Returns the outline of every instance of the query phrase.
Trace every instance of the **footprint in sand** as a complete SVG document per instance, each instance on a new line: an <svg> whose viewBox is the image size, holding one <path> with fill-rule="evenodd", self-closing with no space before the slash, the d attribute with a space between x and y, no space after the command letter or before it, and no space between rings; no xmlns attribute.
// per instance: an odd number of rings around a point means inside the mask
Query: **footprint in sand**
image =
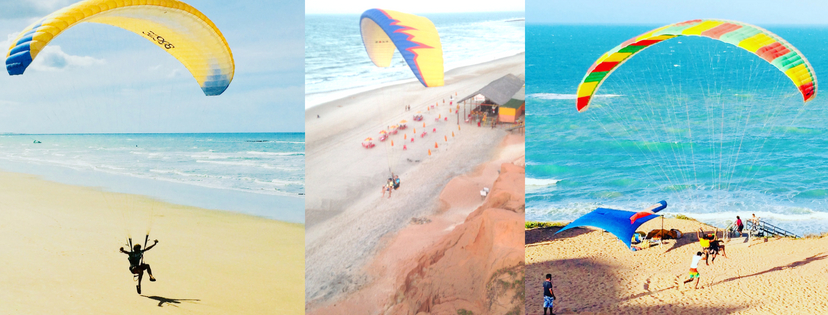
<svg viewBox="0 0 828 315"><path fill-rule="evenodd" d="M677 281L678 281L674 275L669 273L656 273L647 278L643 284L643 288L647 296L649 297L663 302L657 295L662 292L677 286Z"/></svg>
<svg viewBox="0 0 828 315"><path fill-rule="evenodd" d="M684 279L683 278L683 274L682 276L681 274L674 277L674 281L675 289L680 292L684 291L685 287Z"/></svg>

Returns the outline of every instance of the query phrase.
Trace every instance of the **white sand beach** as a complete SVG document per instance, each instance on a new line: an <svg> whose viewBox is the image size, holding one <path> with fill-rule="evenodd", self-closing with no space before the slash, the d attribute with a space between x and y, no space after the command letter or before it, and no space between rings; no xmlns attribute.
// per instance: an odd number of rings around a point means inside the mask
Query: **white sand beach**
<svg viewBox="0 0 828 315"><path fill-rule="evenodd" d="M685 234L682 238L662 246L653 247L639 251L631 251L611 234L595 230L578 228L553 235L559 228L526 230L526 314L542 314L542 283L545 274L551 273L556 297L555 314L828 314L828 304L824 288L828 287L828 237L800 239L778 238L756 238L748 243L745 238L734 238L725 243L726 258L720 255L710 265L700 262L698 270L701 275L698 289L694 289L692 283L685 286L681 285L688 276L692 256L701 249L694 231L701 227L711 233L713 227L692 220L664 219L664 229L678 229ZM641 226L640 231L648 231L661 228L661 219L654 219Z"/></svg>
<svg viewBox="0 0 828 315"><path fill-rule="evenodd" d="M4 215L0 225L0 262L5 268L0 275L0 314L304 314L304 226L244 215L165 203L142 196L105 192L98 189L50 182L32 175L3 172L0 181L0 210ZM126 256L118 250L126 243L125 225L142 222L125 222L125 218L151 218L150 244L155 239L161 241L145 254L145 262L150 264L157 281L151 283L146 275L142 284L142 295L137 294ZM133 236L136 243L144 243L144 230Z"/></svg>

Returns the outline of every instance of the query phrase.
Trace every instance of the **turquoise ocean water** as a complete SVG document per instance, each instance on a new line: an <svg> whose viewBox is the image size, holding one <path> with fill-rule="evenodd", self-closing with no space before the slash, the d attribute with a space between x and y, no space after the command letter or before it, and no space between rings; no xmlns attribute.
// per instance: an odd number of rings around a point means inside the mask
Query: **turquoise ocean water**
<svg viewBox="0 0 828 315"><path fill-rule="evenodd" d="M738 215L744 218L754 213L770 222L802 234L828 231L828 97L819 92L815 100L804 105L794 84L780 72L759 58L734 46L704 38L682 37L659 43L636 55L618 69L605 81L588 111L579 114L575 108L576 87L590 66L600 55L626 40L661 25L613 26L531 25L527 27L527 220L572 220L600 206L636 210L663 199L669 202L667 213L681 213L721 227ZM828 37L828 28L762 26L793 44L810 60L818 77L828 75L828 49L823 44Z"/></svg>
<svg viewBox="0 0 828 315"><path fill-rule="evenodd" d="M60 135L0 135L0 169L39 175L46 179L70 184L99 187L105 190L145 195L174 203L243 213L292 222L304 222L304 133L215 133L211 134L82 134Z"/></svg>

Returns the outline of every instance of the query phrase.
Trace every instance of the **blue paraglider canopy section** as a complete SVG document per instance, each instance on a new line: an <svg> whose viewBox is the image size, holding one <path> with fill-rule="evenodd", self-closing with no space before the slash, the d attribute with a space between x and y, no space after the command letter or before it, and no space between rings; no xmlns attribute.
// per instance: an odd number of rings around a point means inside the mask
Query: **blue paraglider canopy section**
<svg viewBox="0 0 828 315"><path fill-rule="evenodd" d="M638 212L603 208L599 208L577 219L556 233L557 234L572 228L587 226L603 229L611 233L624 242L627 247L631 249L631 239L637 228L644 223L659 216L655 214L667 207L667 202L662 200L646 210Z"/></svg>

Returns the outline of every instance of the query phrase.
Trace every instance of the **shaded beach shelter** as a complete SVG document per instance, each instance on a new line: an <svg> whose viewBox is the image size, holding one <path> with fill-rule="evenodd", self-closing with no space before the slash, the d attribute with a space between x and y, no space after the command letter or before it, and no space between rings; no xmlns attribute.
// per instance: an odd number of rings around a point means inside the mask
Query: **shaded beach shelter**
<svg viewBox="0 0 828 315"><path fill-rule="evenodd" d="M479 90L472 93L465 97L461 98L457 101L458 107L462 102L464 110L464 116L466 112L474 114L474 112L488 116L495 116L492 110L496 108L500 108L497 112L501 122L508 122L512 123L525 112L524 89L525 82L521 77L511 74L507 74L500 78L491 82ZM503 106L508 104L509 106L505 108Z"/></svg>
<svg viewBox="0 0 828 315"><path fill-rule="evenodd" d="M604 208L599 208L577 219L556 233L557 234L572 228L587 226L603 229L611 233L621 240L629 248L631 248L631 239L637 228L644 223L659 216L655 214L667 207L667 202L662 200L646 210L639 212Z"/></svg>

